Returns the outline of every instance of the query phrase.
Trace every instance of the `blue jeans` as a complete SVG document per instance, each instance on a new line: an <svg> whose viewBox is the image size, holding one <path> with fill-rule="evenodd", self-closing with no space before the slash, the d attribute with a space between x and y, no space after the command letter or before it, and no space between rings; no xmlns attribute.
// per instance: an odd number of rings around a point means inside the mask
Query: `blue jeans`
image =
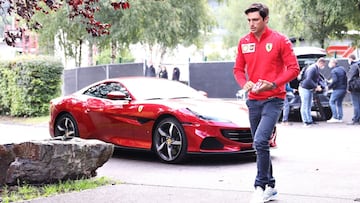
<svg viewBox="0 0 360 203"><path fill-rule="evenodd" d="M353 116L352 121L356 122L360 122L360 93L358 92L351 92L351 98L354 111L354 115Z"/></svg>
<svg viewBox="0 0 360 203"><path fill-rule="evenodd" d="M284 105L282 115L283 115L282 120L282 122L287 122L289 117L290 107L290 102L293 97L292 95L292 97L287 95L284 100Z"/></svg>
<svg viewBox="0 0 360 203"><path fill-rule="evenodd" d="M253 146L257 153L257 174L254 186L259 186L263 188L267 185L274 187L275 185L275 180L272 174L272 165L270 157L270 150L269 141L271 137L274 127L278 120L283 107L284 100L277 98L272 98L272 99L257 101L259 100L247 100L246 103L248 107L249 111L249 118L252 136L254 141Z"/></svg>
<svg viewBox="0 0 360 203"><path fill-rule="evenodd" d="M346 89L336 89L335 91L334 89L330 97L329 103L332 113L332 118L340 120L342 120L343 116L343 110L342 103L343 105L343 100L346 94Z"/></svg>
<svg viewBox="0 0 360 203"><path fill-rule="evenodd" d="M313 98L313 91L311 90L306 89L299 86L299 88L298 89L301 100L301 105L300 110L301 116L303 123L312 123L313 121L311 114L311 110Z"/></svg>

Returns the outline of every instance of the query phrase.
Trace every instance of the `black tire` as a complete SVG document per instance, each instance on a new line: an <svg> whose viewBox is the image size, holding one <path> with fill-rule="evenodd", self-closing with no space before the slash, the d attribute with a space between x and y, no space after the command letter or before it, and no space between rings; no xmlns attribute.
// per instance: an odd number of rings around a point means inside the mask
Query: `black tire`
<svg viewBox="0 0 360 203"><path fill-rule="evenodd" d="M179 163L184 161L186 157L187 151L187 139L183 128L179 121L174 118L165 118L159 122L154 130L153 137L153 149L156 154L160 160L166 163Z"/></svg>
<svg viewBox="0 0 360 203"><path fill-rule="evenodd" d="M77 124L75 120L71 114L67 113L65 113L56 119L56 121L54 125L54 136L57 137L61 137L64 139L68 139L74 137L79 137L79 132Z"/></svg>
<svg viewBox="0 0 360 203"><path fill-rule="evenodd" d="M324 110L325 115L325 119L327 120L331 119L332 115L332 112L330 107L325 107Z"/></svg>

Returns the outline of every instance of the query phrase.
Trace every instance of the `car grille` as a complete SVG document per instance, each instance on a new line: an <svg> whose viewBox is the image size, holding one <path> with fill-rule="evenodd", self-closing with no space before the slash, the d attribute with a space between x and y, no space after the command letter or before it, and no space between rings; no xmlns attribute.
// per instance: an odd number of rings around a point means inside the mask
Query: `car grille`
<svg viewBox="0 0 360 203"><path fill-rule="evenodd" d="M233 141L244 143L252 143L253 141L253 140L250 129L246 129L242 130L223 130L221 131L223 136Z"/></svg>
<svg viewBox="0 0 360 203"><path fill-rule="evenodd" d="M213 137L209 137L205 138L201 144L200 148L206 150L214 150L219 149L217 150L223 149L224 145L215 138Z"/></svg>

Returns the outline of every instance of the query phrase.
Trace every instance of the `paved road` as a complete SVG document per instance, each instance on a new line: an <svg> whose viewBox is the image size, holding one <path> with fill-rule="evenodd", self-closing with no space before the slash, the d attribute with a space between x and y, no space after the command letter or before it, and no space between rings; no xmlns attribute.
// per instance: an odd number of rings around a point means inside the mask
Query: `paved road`
<svg viewBox="0 0 360 203"><path fill-rule="evenodd" d="M111 159L102 167L98 169L98 176L106 176L122 181L124 184L99 188L95 190L59 195L44 199L34 200L30 202L117 202L248 202L252 191L252 185L255 174L255 162L235 156L223 156L209 157L205 156L193 157L184 165L171 165L158 162L151 153L139 152L117 151ZM358 186L360 179L360 149L359 145L360 141L359 126L350 126L343 124L329 124L321 121L318 125L308 128L304 128L301 123L295 123L290 126L278 126L278 148L271 151L274 165L274 174L277 180L277 184L280 194L278 202L353 202L360 197ZM16 126L0 124L1 132L1 141L8 139L14 139L18 141L22 139L48 139L47 127ZM343 120L350 121L351 114L345 113L349 115ZM352 108L346 108L346 112L350 112Z"/></svg>

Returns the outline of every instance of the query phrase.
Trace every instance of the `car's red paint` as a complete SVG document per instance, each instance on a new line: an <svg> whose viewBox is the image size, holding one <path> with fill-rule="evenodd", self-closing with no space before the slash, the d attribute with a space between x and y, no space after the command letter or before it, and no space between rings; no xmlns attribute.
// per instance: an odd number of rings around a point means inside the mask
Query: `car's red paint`
<svg viewBox="0 0 360 203"><path fill-rule="evenodd" d="M73 117L77 125L78 133L81 138L102 140L123 147L146 149L153 149L153 135L158 123L165 118L171 117L180 122L186 136L187 146L186 153L233 153L253 151L252 142L248 119L248 111L244 101L207 98L201 93L180 82L163 79L139 77L132 77L128 78L118 78L101 81L87 87L69 96L53 99L50 104L50 119L49 128L51 136L61 136L55 130L58 126L57 120L65 113ZM271 141L271 146L276 146L276 131ZM110 88L102 90L102 84L107 84ZM125 92L127 97L122 96ZM121 90L117 87L121 85ZM106 96L111 91L111 95Z"/></svg>

